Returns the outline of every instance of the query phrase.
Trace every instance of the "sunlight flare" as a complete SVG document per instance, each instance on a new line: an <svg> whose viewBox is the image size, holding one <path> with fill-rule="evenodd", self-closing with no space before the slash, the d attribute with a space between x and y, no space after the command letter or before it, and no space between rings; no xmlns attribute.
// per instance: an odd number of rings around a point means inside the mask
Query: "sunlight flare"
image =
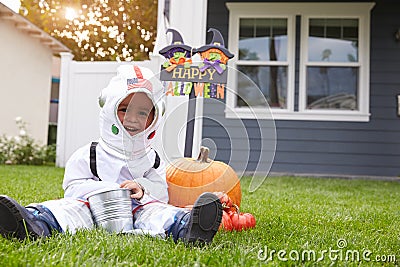
<svg viewBox="0 0 400 267"><path fill-rule="evenodd" d="M67 20L71 20L71 21L77 17L77 13L73 8L69 7L68 6L65 10L65 17Z"/></svg>

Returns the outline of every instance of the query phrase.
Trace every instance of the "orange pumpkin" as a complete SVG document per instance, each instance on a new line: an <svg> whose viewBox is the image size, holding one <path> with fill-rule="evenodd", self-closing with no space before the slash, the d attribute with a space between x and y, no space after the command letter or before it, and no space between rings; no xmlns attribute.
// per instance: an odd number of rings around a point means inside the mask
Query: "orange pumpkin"
<svg viewBox="0 0 400 267"><path fill-rule="evenodd" d="M201 147L199 156L197 159L189 158L181 158L174 161L166 167L166 176L168 185L169 199L169 204L181 207L189 205L193 205L198 196L204 192L211 192L220 191L225 193L231 198L233 203L240 206L241 200L241 192L240 181L234 170L228 165L222 162L208 159L209 149L205 147Z"/></svg>

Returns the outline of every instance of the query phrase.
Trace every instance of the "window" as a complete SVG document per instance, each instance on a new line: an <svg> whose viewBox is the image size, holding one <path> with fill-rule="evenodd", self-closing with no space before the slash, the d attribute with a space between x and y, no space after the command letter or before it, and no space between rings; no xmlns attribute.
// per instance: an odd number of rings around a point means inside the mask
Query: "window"
<svg viewBox="0 0 400 267"><path fill-rule="evenodd" d="M253 113L257 113L257 117L268 117L267 102L275 119L324 120L353 121L369 121L369 20L372 3L227 3L230 14L229 29L229 48L236 56L229 65L239 71L231 73L228 82L226 117L253 118ZM295 72L299 75L295 81ZM296 41L299 45L296 49Z"/></svg>
<svg viewBox="0 0 400 267"><path fill-rule="evenodd" d="M287 75L288 71L287 66L287 18L241 18L239 21L239 40L237 69L249 76L251 80L255 82L260 89L264 96L268 101L270 106L285 108L287 107ZM237 107L261 104L258 98L246 91L246 87L240 85L247 82L240 79L243 76L238 76L238 84Z"/></svg>

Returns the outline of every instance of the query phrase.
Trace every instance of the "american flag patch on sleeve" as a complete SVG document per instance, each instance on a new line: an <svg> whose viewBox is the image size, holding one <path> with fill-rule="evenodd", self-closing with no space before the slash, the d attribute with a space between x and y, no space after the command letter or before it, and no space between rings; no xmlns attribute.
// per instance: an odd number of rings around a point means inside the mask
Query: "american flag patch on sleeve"
<svg viewBox="0 0 400 267"><path fill-rule="evenodd" d="M138 78L134 77L136 78L127 79L127 83L128 89L131 89L137 86L134 85L138 83Z"/></svg>

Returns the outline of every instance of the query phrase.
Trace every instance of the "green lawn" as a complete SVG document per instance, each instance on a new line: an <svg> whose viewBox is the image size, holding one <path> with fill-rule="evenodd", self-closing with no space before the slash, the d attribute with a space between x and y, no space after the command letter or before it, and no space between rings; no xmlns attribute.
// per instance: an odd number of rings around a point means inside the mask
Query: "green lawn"
<svg viewBox="0 0 400 267"><path fill-rule="evenodd" d="M326 266L333 262L337 266L379 266L383 265L392 266L400 265L400 182L288 177L274 177L267 179L255 193L250 194L247 189L250 182L249 178L242 179L242 211L254 213L257 221L257 228L241 232L219 232L211 245L200 248L188 247L181 243L175 244L171 239L165 240L143 236L121 235L112 235L100 230L82 231L75 235L59 234L47 239L21 242L0 237L0 266L185 266L261 266L268 264L275 266L285 265ZM0 166L0 194L10 195L24 205L31 203L63 197L62 185L63 169L51 167L19 166Z"/></svg>

